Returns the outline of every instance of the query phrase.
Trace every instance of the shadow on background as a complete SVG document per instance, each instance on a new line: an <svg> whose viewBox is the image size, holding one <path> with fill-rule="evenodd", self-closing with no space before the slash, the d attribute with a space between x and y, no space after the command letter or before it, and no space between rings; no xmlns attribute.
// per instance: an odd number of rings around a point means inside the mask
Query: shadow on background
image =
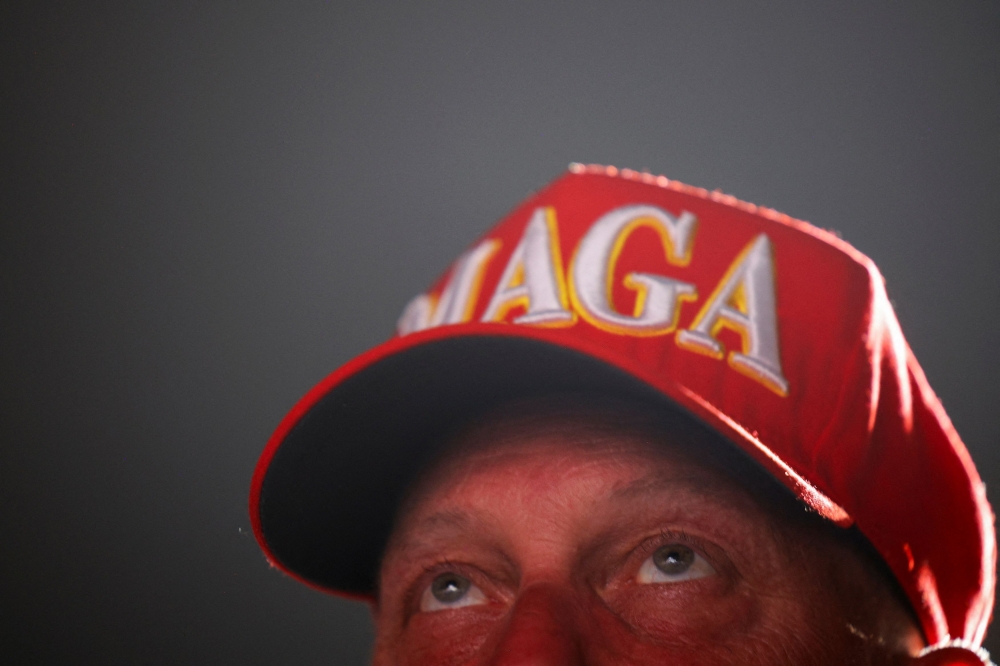
<svg viewBox="0 0 1000 666"><path fill-rule="evenodd" d="M910 342L993 491L1000 483L999 419L1000 239L1000 6L976 2L820 5L778 1L753 10L743 3L302 3L149 3L98 10L90 3L0 8L3 56L0 365L0 652L23 663L179 664L363 664L372 632L364 607L307 590L268 568L248 531L246 496L255 457L287 408L328 371L388 336L404 303L429 283L462 248L529 192L558 175L571 160L643 169L741 197L836 230L879 263Z"/></svg>

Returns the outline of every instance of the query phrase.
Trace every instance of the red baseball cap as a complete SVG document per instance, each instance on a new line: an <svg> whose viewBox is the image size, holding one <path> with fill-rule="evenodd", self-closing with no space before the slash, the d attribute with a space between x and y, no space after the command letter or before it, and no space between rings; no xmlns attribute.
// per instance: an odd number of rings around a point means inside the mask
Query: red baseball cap
<svg viewBox="0 0 1000 666"><path fill-rule="evenodd" d="M981 645L993 609L996 553L993 515L974 464L903 337L879 273L872 261L832 234L772 210L645 173L600 166L572 165L569 172L523 203L467 250L429 290L409 302L392 339L349 362L312 389L283 420L260 457L252 482L249 511L257 540L273 565L309 585L346 596L372 598L380 556L405 486L439 440L483 407L508 399L567 390L597 390L677 405L742 449L815 511L842 527L856 526L882 556L910 600L930 644Z"/></svg>

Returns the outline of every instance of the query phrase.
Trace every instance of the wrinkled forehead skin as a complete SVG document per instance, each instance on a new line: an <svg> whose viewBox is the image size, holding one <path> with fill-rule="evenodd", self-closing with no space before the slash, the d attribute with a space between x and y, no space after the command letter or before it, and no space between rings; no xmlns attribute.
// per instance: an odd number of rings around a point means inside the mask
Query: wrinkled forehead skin
<svg viewBox="0 0 1000 666"><path fill-rule="evenodd" d="M494 412L459 434L421 477L402 506L383 564L377 623L379 634L376 663L492 663L520 650L539 663L558 663L815 664L839 663L888 664L915 655L923 644L915 620L887 570L856 536L819 517L718 436L677 414L664 419L635 405L593 397L562 397L513 404ZM712 564L711 576L671 585L635 585L635 567L648 557L651 541L666 539L692 545ZM486 603L425 613L413 603L427 584L426 568L438 574L448 569L468 575L489 599Z"/></svg>
<svg viewBox="0 0 1000 666"><path fill-rule="evenodd" d="M613 464L616 456L626 457L641 455L650 468L665 457L680 461L715 478L716 486L732 489L786 518L805 521L839 533L843 532L814 512L752 459L714 431L682 411L668 405L596 392L567 391L511 400L489 408L471 418L444 438L435 455L422 464L398 508L394 529L415 503L432 488L461 476L459 468L474 463L485 468L511 455L541 455L546 444L565 444L573 455L600 454L601 465Z"/></svg>

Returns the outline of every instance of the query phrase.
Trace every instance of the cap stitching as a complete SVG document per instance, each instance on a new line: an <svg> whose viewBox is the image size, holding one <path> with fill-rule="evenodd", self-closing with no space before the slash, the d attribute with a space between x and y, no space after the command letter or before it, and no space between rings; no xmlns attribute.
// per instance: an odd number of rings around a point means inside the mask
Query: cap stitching
<svg viewBox="0 0 1000 666"><path fill-rule="evenodd" d="M597 175L633 181L656 186L718 203L777 222L793 227L836 247L850 256L859 263L869 263L870 259L835 233L771 208L751 203L725 193L718 189L710 190L685 184L662 175L655 175L647 171L638 171L626 168L621 169L610 165L574 163L569 163L568 170L575 175Z"/></svg>

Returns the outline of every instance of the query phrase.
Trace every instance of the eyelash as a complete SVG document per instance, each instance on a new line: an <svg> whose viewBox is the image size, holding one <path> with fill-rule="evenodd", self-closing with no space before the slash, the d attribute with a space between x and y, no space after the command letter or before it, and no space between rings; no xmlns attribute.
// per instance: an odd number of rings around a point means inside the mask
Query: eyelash
<svg viewBox="0 0 1000 666"><path fill-rule="evenodd" d="M678 543L691 547L708 560L710 564L714 564L708 554L710 550L707 543L702 539L681 530L674 530L663 528L657 535L649 537L639 544L637 550L645 557L651 556L658 548L667 544Z"/></svg>
<svg viewBox="0 0 1000 666"><path fill-rule="evenodd" d="M709 550L705 541L699 537L689 534L683 530L674 530L663 527L658 533L643 540L636 548L642 557L642 562L664 544L680 543L691 547L711 561L707 554ZM446 558L441 558L423 566L407 593L406 606L413 608L424 589L435 576L447 572L454 572L473 580L478 577L468 575L470 566L458 563Z"/></svg>
<svg viewBox="0 0 1000 666"><path fill-rule="evenodd" d="M473 580L468 574L469 567L455 562L447 558L441 558L421 567L422 571L416 576L407 593L405 603L407 608L415 608L423 591L437 575L447 572L454 572Z"/></svg>
<svg viewBox="0 0 1000 666"><path fill-rule="evenodd" d="M434 573L442 573L443 571L460 565L447 558L441 558L424 567L421 576L425 576Z"/></svg>
<svg viewBox="0 0 1000 666"><path fill-rule="evenodd" d="M701 540L688 534L688 533L682 530L674 530L662 528L657 535L646 538L638 547L646 554L650 554L658 548L666 543L682 543L701 548Z"/></svg>

